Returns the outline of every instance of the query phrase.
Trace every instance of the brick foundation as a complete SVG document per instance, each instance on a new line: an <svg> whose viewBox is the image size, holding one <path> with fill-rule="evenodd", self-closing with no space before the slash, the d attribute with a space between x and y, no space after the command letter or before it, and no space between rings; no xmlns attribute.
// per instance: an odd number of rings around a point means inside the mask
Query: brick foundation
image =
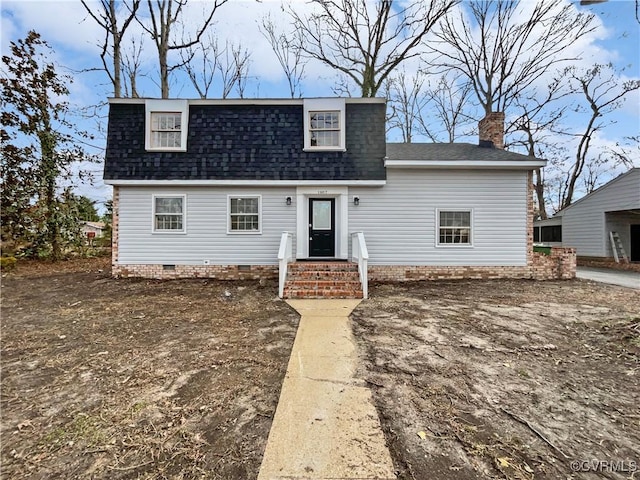
<svg viewBox="0 0 640 480"><path fill-rule="evenodd" d="M369 266L369 277L370 281L393 282L428 280L489 279L527 279L544 280L567 279L575 278L576 271L575 248L557 248L553 247L550 255L535 252L531 255L530 264L523 266Z"/></svg>
<svg viewBox="0 0 640 480"><path fill-rule="evenodd" d="M599 268L605 268L617 270L640 272L640 263L625 263L623 262L617 263L613 257L589 257L579 256L577 259L577 265L579 266Z"/></svg>
<svg viewBox="0 0 640 480"><path fill-rule="evenodd" d="M119 231L119 186L113 186L112 213L112 275L117 276L118 262Z"/></svg>
<svg viewBox="0 0 640 480"><path fill-rule="evenodd" d="M114 265L112 268L112 274L117 277L138 277L158 279L201 278L206 278L226 280L243 280L278 279L278 265L253 265L242 269L236 265L184 265L166 266L158 264L137 264L135 265Z"/></svg>
<svg viewBox="0 0 640 480"><path fill-rule="evenodd" d="M370 281L395 282L424 280L463 279L529 279L542 280L571 279L576 277L576 256L574 248L552 247L550 255L534 252L530 258L530 264L523 266L416 266L370 265L368 269ZM157 264L148 265L138 264L136 265L113 265L112 274L118 277L138 277L160 279L195 278L209 278L227 280L278 279L278 265L253 265L244 270L236 265L177 265L169 267Z"/></svg>

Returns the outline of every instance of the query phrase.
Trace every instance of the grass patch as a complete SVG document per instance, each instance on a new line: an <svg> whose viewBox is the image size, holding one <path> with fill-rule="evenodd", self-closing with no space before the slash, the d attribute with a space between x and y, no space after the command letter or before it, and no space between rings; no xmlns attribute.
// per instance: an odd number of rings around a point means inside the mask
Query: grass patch
<svg viewBox="0 0 640 480"><path fill-rule="evenodd" d="M80 413L68 423L56 427L45 435L44 440L46 444L52 447L61 446L65 444L81 442L87 445L97 445L105 443L106 436L100 425L100 418Z"/></svg>

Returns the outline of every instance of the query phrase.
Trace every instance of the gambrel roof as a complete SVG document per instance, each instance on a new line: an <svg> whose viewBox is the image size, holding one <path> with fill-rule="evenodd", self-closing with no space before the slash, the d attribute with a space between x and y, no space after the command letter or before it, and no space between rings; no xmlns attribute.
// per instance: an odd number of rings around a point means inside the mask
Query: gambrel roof
<svg viewBox="0 0 640 480"><path fill-rule="evenodd" d="M162 152L145 150L145 99L112 99L110 106L104 176L105 181L130 180L302 180L385 180L384 158L385 154L385 101L380 99L346 99L346 151L305 151L303 141L303 100L245 100L215 101L198 100L189 102L187 148L186 152Z"/></svg>

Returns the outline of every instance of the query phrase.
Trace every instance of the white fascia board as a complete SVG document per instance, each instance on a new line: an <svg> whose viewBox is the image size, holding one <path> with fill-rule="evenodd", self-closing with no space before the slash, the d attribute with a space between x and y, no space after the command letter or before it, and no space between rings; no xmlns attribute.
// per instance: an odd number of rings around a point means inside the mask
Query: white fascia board
<svg viewBox="0 0 640 480"><path fill-rule="evenodd" d="M545 160L529 160L507 161L479 160L474 161L468 160L438 160L434 161L426 160L390 160L386 159L384 164L386 168L408 168L431 169L520 169L529 170L534 168L543 167L547 164Z"/></svg>
<svg viewBox="0 0 640 480"><path fill-rule="evenodd" d="M558 226L562 225L562 216L554 216L554 217L542 220L534 220L534 226Z"/></svg>
<svg viewBox="0 0 640 480"><path fill-rule="evenodd" d="M277 98L257 98L253 99L181 99L187 101L189 105L302 105L305 99ZM341 97L308 97L312 100L316 99L333 100L337 98L342 98L348 104L357 104L386 103L386 99L376 97L372 98L368 97L367 98L351 97L347 98ZM108 99L108 103L113 104L143 104L149 100L162 100L154 98L114 98L112 97Z"/></svg>
<svg viewBox="0 0 640 480"><path fill-rule="evenodd" d="M337 180L333 181L321 180L220 180L104 180L104 184L116 186L218 186L249 186L258 187L305 186L325 186L329 185L336 186L382 186L386 185L386 180Z"/></svg>

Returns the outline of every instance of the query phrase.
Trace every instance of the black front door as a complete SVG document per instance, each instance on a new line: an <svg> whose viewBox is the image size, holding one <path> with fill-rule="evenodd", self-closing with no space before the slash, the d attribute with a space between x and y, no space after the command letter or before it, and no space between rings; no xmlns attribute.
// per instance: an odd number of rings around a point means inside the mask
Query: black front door
<svg viewBox="0 0 640 480"><path fill-rule="evenodd" d="M335 257L335 199L315 199L311 198L309 201L309 257Z"/></svg>
<svg viewBox="0 0 640 480"><path fill-rule="evenodd" d="M631 245L630 248L630 261L640 261L640 224L631 224L630 227L630 241Z"/></svg>

